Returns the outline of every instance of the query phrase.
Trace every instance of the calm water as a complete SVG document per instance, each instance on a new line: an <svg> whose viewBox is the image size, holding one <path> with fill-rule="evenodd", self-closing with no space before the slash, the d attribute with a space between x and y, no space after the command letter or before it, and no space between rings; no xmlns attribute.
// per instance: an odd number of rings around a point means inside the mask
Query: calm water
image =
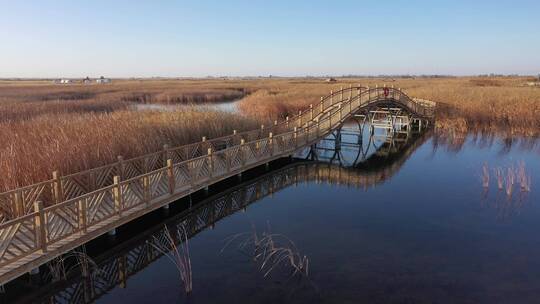
<svg viewBox="0 0 540 304"><path fill-rule="evenodd" d="M540 295L540 195L540 146L533 142L493 138L437 139L427 135L405 143L384 144L384 138L375 139L367 149L368 137L363 135L363 153L358 153L358 136L344 134L341 154L332 149L332 140L319 144L319 151L313 155L306 151L297 156L318 158L322 163L298 161L276 165L253 180L246 177L240 186L227 185L226 195L218 194L181 213L173 207L167 219L170 226L182 223L200 230L189 239L194 293L186 297L177 269L165 256L145 253L154 234L158 236L164 224L158 220L138 223L140 230L124 240L101 242L99 246L115 249L96 256L96 261L105 270L91 280L74 277L70 281L42 286L36 283L23 295L26 302L47 301L70 298L84 299L82 281L87 280L87 301L104 303L537 303ZM266 277L250 251L239 249L241 237L224 248L225 240L236 234L253 231L254 227L260 233L267 231L284 235L294 242L300 253L309 257L309 276L290 276L290 267L278 267ZM492 169L490 189L482 188L482 168L484 161L491 167L516 165L523 161L532 181L530 193L522 193L516 185L511 199L498 189ZM118 280L118 265L127 265L128 278ZM208 222L208 212L216 212L215 222ZM187 205L187 200L177 203Z"/></svg>
<svg viewBox="0 0 540 304"><path fill-rule="evenodd" d="M187 104L137 104L132 107L135 109L141 111L147 110L158 111L181 111L187 108L192 108L206 110L212 110L225 112L232 113L238 112L237 104L240 99L237 100L227 101L207 103Z"/></svg>

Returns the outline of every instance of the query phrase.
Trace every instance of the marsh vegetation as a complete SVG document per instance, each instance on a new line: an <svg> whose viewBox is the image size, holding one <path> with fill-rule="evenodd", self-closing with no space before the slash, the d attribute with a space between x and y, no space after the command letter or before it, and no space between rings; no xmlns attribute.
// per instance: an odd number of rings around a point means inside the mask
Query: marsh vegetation
<svg viewBox="0 0 540 304"><path fill-rule="evenodd" d="M235 130L247 130L294 113L316 103L332 90L352 85L373 86L384 83L404 89L411 96L437 101L436 126L438 130L451 133L454 139L468 132L493 132L513 135L537 136L540 131L540 89L523 85L528 79L523 77L503 77L499 78L407 78L392 79L372 78L343 78L329 84L317 78L293 79L262 79L136 80L117 81L107 85L54 85L48 82L0 81L0 170L4 173L0 178L0 192L50 178L51 172L57 170L63 175L114 162L119 155L127 158L159 150L166 144L173 146L199 141L203 135L209 138L230 134ZM238 104L239 114L189 107L167 112L149 111L136 111L129 105L153 103L174 104L197 104L236 99L242 98Z"/></svg>

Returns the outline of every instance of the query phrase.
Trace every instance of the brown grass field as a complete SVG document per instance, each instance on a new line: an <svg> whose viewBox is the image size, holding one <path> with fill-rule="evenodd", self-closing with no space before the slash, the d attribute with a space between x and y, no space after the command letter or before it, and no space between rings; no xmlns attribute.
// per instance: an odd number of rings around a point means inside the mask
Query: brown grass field
<svg viewBox="0 0 540 304"><path fill-rule="evenodd" d="M375 79L340 79L334 83L327 83L320 79L261 78L248 80L234 79L156 80L119 80L106 85L86 84L57 85L47 81L0 81L0 173L0 192L5 190L50 178L51 172L58 169L63 175L115 161L118 154L127 158L161 149L164 143L174 146L197 141L203 136L216 137L231 133L233 129L244 130L255 128L259 124L294 113L312 103L318 103L320 97L334 90L351 85L372 86L386 84L401 88L412 97L424 98L438 102L436 125L438 130L464 132L476 131L525 136L538 136L540 132L540 88L523 86L529 79L524 77L462 78ZM240 113L234 114L189 108L172 112L136 111L130 105L136 103L206 103L239 99Z"/></svg>

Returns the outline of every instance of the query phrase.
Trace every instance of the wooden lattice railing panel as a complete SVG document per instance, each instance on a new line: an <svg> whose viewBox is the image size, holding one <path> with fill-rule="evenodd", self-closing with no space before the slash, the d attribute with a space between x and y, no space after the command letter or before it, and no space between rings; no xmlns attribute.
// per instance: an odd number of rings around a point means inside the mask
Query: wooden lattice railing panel
<svg viewBox="0 0 540 304"><path fill-rule="evenodd" d="M35 214L30 214L11 221L7 224L0 225L0 268L10 263L18 260L23 256L25 256L39 249L39 244L36 237Z"/></svg>

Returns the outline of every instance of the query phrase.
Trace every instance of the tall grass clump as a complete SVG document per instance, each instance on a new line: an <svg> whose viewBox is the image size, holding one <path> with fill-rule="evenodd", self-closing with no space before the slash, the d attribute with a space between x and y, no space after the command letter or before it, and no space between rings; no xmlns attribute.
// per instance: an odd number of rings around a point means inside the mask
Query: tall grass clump
<svg viewBox="0 0 540 304"><path fill-rule="evenodd" d="M499 217L503 218L514 212L518 213L523 204L527 202L528 194L531 190L531 176L527 169L524 161L519 161L516 165L512 164L505 167L500 167L493 168L496 182L496 191L495 198L490 202L487 203L497 209L499 213ZM485 162L482 168L482 186L484 190L484 199L488 200L488 193L490 185L489 178L485 178L489 174L490 168ZM514 194L519 190L519 195Z"/></svg>

